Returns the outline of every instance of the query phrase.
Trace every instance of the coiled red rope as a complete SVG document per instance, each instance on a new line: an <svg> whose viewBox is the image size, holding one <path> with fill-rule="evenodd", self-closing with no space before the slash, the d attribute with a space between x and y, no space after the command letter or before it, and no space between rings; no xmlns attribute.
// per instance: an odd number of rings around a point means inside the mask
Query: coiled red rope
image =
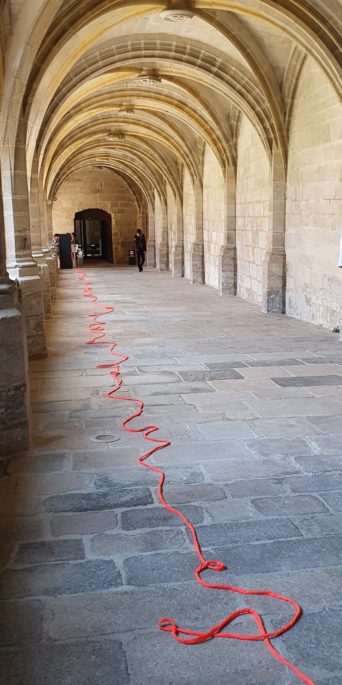
<svg viewBox="0 0 342 685"><path fill-rule="evenodd" d="M97 369L110 369L109 373L115 382L114 387L105 394L108 398L137 405L137 410L127 418L122 421L121 425L124 430L131 433L141 433L146 441L153 443L153 447L138 458L139 463L159 476L158 494L160 502L167 510L180 518L191 533L194 549L200 561L194 572L194 577L199 584L207 588L228 591L247 596L258 596L269 597L289 604L293 609L293 615L290 621L276 630L268 632L261 616L258 612L250 608L240 609L230 614L206 632L188 629L179 627L172 618L164 617L159 620L158 626L161 631L169 632L177 642L188 645L202 643L214 638L234 639L244 641L263 641L273 656L295 673L301 681L309 685L316 685L313 681L278 652L273 645L271 640L287 632L296 624L302 613L301 608L297 602L286 596L268 590L249 590L226 584L210 583L201 578L202 571L208 570L219 572L227 568L221 561L214 559L207 560L203 555L195 528L183 513L173 507L165 500L163 490L165 479L165 473L161 468L150 465L145 461L154 453L169 446L171 441L151 437L159 428L155 425L150 425L139 428L127 427L131 422L142 415L144 404L142 400L134 397L117 395L123 382L120 376L120 365L130 358L126 355L120 354L114 351L117 345L115 341L104 340L106 323L98 320L103 316L115 312L114 307L99 305L103 311L89 315L93 322L88 327L93 336L86 344L91 345L104 345L108 347L112 355L118 358L117 362L97 365ZM255 634L239 634L224 631L235 619L244 615L252 616L258 628L259 632ZM95 304L98 300L84 271L77 268L79 279L84 285L83 296Z"/></svg>

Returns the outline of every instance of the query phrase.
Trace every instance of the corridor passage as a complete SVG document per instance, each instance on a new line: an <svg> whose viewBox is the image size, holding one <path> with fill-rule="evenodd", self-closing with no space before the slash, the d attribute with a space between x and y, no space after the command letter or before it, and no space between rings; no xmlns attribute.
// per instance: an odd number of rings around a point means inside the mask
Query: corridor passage
<svg viewBox="0 0 342 685"><path fill-rule="evenodd" d="M118 350L131 358L122 366L123 394L139 397L145 402L144 416L136 425L159 424L161 437L170 438L173 445L149 459L166 469L165 497L195 523L206 558L220 559L230 570L205 574L206 580L283 593L300 602L305 614L291 631L274 641L274 646L319 685L342 685L342 655L339 647L342 628L342 344L331 331L283 316L261 314L259 307L200 285L192 285L167 273L108 267L86 269L100 303L115 306L115 312L107 316L107 337L118 341ZM156 627L160 617L170 616L182 627L206 631L238 607L250 606L262 613L268 631L283 625L292 617L291 607L271 599L252 598L201 588L193 579L198 562L188 535L180 520L160 507L157 495L157 477L135 461L147 448L142 436L125 433L119 423L131 412L127 402L110 401L104 395L113 382L106 369L96 369L96 365L113 361L106 346L87 346L89 315L95 307L84 298L76 272L60 273L53 318L46 322L49 358L30 363L33 431L31 452L1 464L0 681L3 685L300 685L300 679L271 656L264 644L218 639L196 646L182 646ZM252 617L240 617L230 628L236 632L256 632Z"/></svg>

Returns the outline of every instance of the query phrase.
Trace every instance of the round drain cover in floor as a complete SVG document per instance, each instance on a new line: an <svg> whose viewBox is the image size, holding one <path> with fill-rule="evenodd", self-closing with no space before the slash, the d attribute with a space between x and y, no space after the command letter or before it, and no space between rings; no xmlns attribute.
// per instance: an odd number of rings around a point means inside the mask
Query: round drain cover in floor
<svg viewBox="0 0 342 685"><path fill-rule="evenodd" d="M119 441L120 439L121 438L112 434L101 434L93 437L92 440L98 442L103 442L107 443Z"/></svg>

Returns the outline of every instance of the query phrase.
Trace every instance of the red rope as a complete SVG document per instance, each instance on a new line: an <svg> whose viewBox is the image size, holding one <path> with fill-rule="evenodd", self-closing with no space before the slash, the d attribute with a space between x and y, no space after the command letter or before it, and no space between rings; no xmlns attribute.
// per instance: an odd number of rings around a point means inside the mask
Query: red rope
<svg viewBox="0 0 342 685"><path fill-rule="evenodd" d="M316 685L313 681L279 653L272 644L271 640L282 635L292 628L301 616L302 610L298 603L289 597L268 590L249 590L226 584L209 583L201 577L202 572L207 569L216 572L224 571L227 567L220 561L215 559L206 560L202 553L195 528L183 513L174 508L165 500L163 490L165 479L165 472L160 468L151 465L145 462L151 455L171 444L169 440L158 439L150 435L160 429L155 425L150 425L139 428L127 427L132 421L143 414L144 402L140 399L116 394L122 386L122 380L120 376L120 365L129 359L128 355L123 355L114 351L117 343L113 341L104 340L106 323L98 320L104 315L115 311L114 307L100 305L104 311L99 313L93 313L88 316L94 320L89 326L90 332L96 335L86 342L90 345L105 345L109 347L111 354L119 358L118 362L96 365L100 369L111 369L110 374L115 382L114 387L106 393L107 398L137 404L137 410L122 422L121 426L126 431L132 433L142 433L145 440L155 444L152 448L139 457L138 463L159 475L158 495L161 503L167 510L180 518L191 533L194 549L200 561L194 572L195 579L198 583L207 588L228 591L248 596L258 596L269 597L286 603L292 606L294 610L292 619L287 623L278 629L270 632L266 630L264 622L260 614L253 609L245 608L233 612L206 632L191 630L179 627L174 620L168 617L161 618L158 623L159 630L169 632L176 641L183 644L197 644L205 642L213 638L226 638L247 641L263 641L273 656L295 673L299 679L308 685ZM241 615L248 615L252 616L260 631L255 634L238 634L231 632L223 632L225 628ZM79 279L84 285L84 297L88 299L93 303L97 303L97 298L92 289L92 282L86 279L86 272L79 270Z"/></svg>

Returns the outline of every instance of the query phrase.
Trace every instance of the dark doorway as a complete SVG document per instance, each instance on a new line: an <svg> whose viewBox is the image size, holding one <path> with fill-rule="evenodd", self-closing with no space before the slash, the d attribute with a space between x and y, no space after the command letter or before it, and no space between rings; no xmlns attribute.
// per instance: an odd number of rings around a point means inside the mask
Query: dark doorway
<svg viewBox="0 0 342 685"><path fill-rule="evenodd" d="M78 244L81 248L84 255L84 259L105 260L113 264L112 224L111 215L104 210L96 209L87 209L75 214L75 232Z"/></svg>

